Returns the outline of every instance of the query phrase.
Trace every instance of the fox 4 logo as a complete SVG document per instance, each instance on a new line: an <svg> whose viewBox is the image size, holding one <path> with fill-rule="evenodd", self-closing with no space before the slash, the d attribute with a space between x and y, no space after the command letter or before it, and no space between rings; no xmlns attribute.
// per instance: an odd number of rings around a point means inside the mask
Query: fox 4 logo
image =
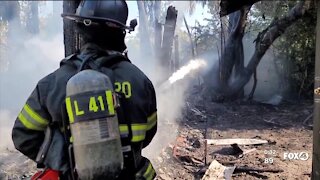
<svg viewBox="0 0 320 180"><path fill-rule="evenodd" d="M305 161L309 159L309 154L306 152L284 152L284 159L287 160L301 160Z"/></svg>

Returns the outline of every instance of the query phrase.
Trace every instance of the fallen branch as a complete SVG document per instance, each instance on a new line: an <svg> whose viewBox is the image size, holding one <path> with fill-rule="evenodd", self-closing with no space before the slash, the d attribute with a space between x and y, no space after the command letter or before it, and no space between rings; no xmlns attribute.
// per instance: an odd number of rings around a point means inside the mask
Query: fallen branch
<svg viewBox="0 0 320 180"><path fill-rule="evenodd" d="M249 172L253 171L256 172L267 172L276 173L285 172L281 169L275 168L257 168L253 167L241 166L243 167L239 166L236 166L235 171L236 172Z"/></svg>
<svg viewBox="0 0 320 180"><path fill-rule="evenodd" d="M268 144L268 142L267 140L253 139L207 139L207 144L210 145L230 145L234 144L243 145L255 145Z"/></svg>
<svg viewBox="0 0 320 180"><path fill-rule="evenodd" d="M206 116L199 110L195 108L193 108L189 109L193 112L194 112L195 115L200 116L203 118L206 118Z"/></svg>
<svg viewBox="0 0 320 180"><path fill-rule="evenodd" d="M304 125L307 125L306 122L307 124L307 121L313 117L313 114L310 114L303 122Z"/></svg>
<svg viewBox="0 0 320 180"><path fill-rule="evenodd" d="M286 125L274 122L275 121L271 121L275 118L271 118L270 120L264 119L262 120L265 122L276 126L285 127Z"/></svg>

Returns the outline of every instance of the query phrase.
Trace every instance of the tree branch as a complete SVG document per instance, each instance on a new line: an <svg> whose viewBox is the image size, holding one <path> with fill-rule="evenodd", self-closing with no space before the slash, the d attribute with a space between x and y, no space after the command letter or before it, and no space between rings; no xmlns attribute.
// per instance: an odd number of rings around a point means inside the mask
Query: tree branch
<svg viewBox="0 0 320 180"><path fill-rule="evenodd" d="M232 93L236 93L238 91L246 84L247 84L263 56L274 41L285 32L285 30L289 27L295 22L306 14L306 12L310 10L312 5L312 1L308 0L302 1L297 3L284 17L278 19L274 19L270 25L264 30L260 33L255 41L256 45L255 46L255 51L249 62L247 66L238 79L230 87Z"/></svg>
<svg viewBox="0 0 320 180"><path fill-rule="evenodd" d="M261 32L260 36L261 39L257 39L255 47L255 51L253 56L251 58L246 68L250 73L252 76L252 74L259 63L261 59L270 46L278 37L284 33L286 29L303 16L306 12L306 11L310 9L312 1L308 0L300 2L291 9L288 13L288 14L283 17L279 19L274 19L272 23L264 30Z"/></svg>

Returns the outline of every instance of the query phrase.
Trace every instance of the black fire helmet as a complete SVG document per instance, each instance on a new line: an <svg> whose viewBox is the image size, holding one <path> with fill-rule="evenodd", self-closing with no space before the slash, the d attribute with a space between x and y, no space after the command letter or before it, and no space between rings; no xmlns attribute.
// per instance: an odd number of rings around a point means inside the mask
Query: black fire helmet
<svg viewBox="0 0 320 180"><path fill-rule="evenodd" d="M112 27L124 29L128 29L132 32L137 24L135 19L131 21L130 26L126 26L128 15L128 8L127 3L123 0L96 0L98 1L92 0L82 0L79 5L77 9L75 14L69 13L63 13L61 16L64 18L76 21L78 23L82 23L87 26L96 25L106 25Z"/></svg>

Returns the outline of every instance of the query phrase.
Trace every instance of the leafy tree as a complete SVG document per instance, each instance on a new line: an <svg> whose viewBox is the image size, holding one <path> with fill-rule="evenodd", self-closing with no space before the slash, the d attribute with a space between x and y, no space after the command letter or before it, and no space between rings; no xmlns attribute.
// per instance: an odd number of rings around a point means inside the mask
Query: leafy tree
<svg viewBox="0 0 320 180"><path fill-rule="evenodd" d="M230 15L229 18L231 31L227 39L222 52L219 74L215 74L216 70L213 69L206 78L207 82L209 82L206 89L206 95L210 95L217 93L228 99L232 99L237 96L243 87L247 84L254 73L261 59L275 40L279 37L292 25L309 12L313 4L309 1L302 1L297 3L293 2L288 7L288 11L281 16L273 18L269 25L264 30L258 33L255 42L255 51L246 66L241 66L242 62L235 60L244 52L241 50L243 34L243 28L247 22L245 14L246 9L244 8L235 15ZM212 77L219 77L219 79L213 82L218 82L218 87L213 83ZM232 82L232 74L237 74L236 78ZM238 26L234 26L235 19ZM239 29L242 31L233 31ZM237 63L241 65L237 67Z"/></svg>
<svg viewBox="0 0 320 180"><path fill-rule="evenodd" d="M289 83L280 83L283 84L289 84L289 86L281 87L283 94L287 94L292 97L293 96L300 98L313 98L314 74L315 50L315 36L316 14L313 10L295 24L291 27L287 29L286 33L280 37L278 41L274 43L275 58L275 62L280 72L281 80Z"/></svg>

